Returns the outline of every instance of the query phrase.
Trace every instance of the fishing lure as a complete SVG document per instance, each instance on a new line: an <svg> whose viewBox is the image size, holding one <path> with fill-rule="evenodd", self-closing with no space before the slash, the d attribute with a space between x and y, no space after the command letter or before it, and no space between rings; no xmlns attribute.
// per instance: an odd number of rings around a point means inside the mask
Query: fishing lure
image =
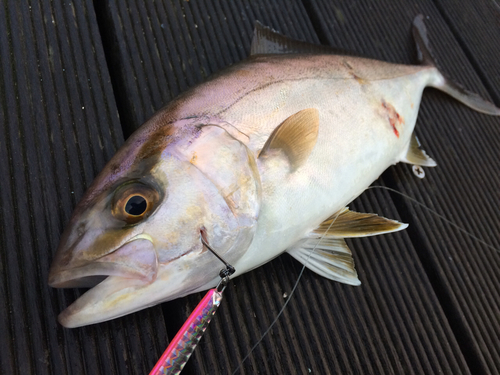
<svg viewBox="0 0 500 375"><path fill-rule="evenodd" d="M176 335L160 358L150 373L150 375L155 375L166 374L170 375L179 374L183 369L204 333L222 300L222 294L229 280L229 276L235 272L234 268L220 257L208 244L204 239L202 233L201 240L203 245L207 248L225 264L226 268L221 270L219 276L222 278L216 288L209 290L188 318Z"/></svg>

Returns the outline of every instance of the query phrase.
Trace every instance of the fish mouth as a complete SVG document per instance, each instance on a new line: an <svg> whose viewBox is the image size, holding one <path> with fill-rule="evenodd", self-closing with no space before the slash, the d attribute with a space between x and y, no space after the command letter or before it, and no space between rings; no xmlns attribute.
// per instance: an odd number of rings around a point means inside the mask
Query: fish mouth
<svg viewBox="0 0 500 375"><path fill-rule="evenodd" d="M95 286L110 276L117 276L125 278L138 280L145 284L151 283L156 279L158 272L158 259L156 251L154 247L152 238L146 234L141 234L132 238L122 245L113 251L102 257L87 261L83 265L80 259L78 266L73 266L71 263L63 267L56 265L51 268L49 275L49 286L56 288L68 288L93 287Z"/></svg>

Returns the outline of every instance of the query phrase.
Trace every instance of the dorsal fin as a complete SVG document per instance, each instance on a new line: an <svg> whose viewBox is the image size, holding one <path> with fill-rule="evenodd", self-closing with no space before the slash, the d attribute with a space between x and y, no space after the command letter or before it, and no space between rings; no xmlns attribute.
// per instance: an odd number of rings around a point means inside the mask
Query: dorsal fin
<svg viewBox="0 0 500 375"><path fill-rule="evenodd" d="M328 236L331 236L337 238L347 238L373 236L379 234L395 232L406 228L408 224L403 223L373 214L361 213L351 211L346 207L339 212L333 215L322 223L314 232L318 234L322 234L326 232ZM332 219L335 222L332 224Z"/></svg>
<svg viewBox="0 0 500 375"><path fill-rule="evenodd" d="M420 143L414 132L411 137L410 143L406 155L402 161L410 164L429 167L434 167L438 164L434 160L427 155L425 151L420 148Z"/></svg>
<svg viewBox="0 0 500 375"><path fill-rule="evenodd" d="M328 46L314 44L302 41L298 41L285 36L274 30L261 24L259 21L256 21L251 46L250 55L267 54L335 54L355 56L357 55L355 53L338 49Z"/></svg>
<svg viewBox="0 0 500 375"><path fill-rule="evenodd" d="M309 108L300 111L290 116L284 121L273 131L263 147L259 155L260 159L264 158L270 154L272 150L282 150L289 160L291 165L291 170L294 171L306 162L317 141L319 126L319 113L317 109L313 108Z"/></svg>

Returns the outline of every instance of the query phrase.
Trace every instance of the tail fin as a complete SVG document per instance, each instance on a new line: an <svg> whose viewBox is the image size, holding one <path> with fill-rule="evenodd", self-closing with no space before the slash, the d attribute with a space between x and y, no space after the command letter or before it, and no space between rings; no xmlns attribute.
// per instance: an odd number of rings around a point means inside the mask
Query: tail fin
<svg viewBox="0 0 500 375"><path fill-rule="evenodd" d="M430 83L430 86L434 87L446 93L476 111L491 115L500 116L500 108L497 107L492 103L482 98L478 95L467 90L458 84L452 81L440 72L438 79ZM429 47L429 42L427 36L427 32L423 21L424 17L420 14L414 19L413 26L413 34L417 47L419 61L425 65L434 66L438 70L437 65Z"/></svg>

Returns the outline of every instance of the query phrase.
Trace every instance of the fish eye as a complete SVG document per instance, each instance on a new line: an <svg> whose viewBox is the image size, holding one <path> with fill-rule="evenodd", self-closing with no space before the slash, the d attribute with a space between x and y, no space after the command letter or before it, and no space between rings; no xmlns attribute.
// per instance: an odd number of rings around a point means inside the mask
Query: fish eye
<svg viewBox="0 0 500 375"><path fill-rule="evenodd" d="M127 223L128 224L136 224L150 215L156 207L159 200L159 195L157 191L149 186L139 182L131 182L118 187L114 195L112 205L112 213L114 217Z"/></svg>
<svg viewBox="0 0 500 375"><path fill-rule="evenodd" d="M136 216L142 215L146 210L148 205L146 199L143 197L139 195L133 195L133 196L129 198L125 206L125 212L131 215Z"/></svg>

